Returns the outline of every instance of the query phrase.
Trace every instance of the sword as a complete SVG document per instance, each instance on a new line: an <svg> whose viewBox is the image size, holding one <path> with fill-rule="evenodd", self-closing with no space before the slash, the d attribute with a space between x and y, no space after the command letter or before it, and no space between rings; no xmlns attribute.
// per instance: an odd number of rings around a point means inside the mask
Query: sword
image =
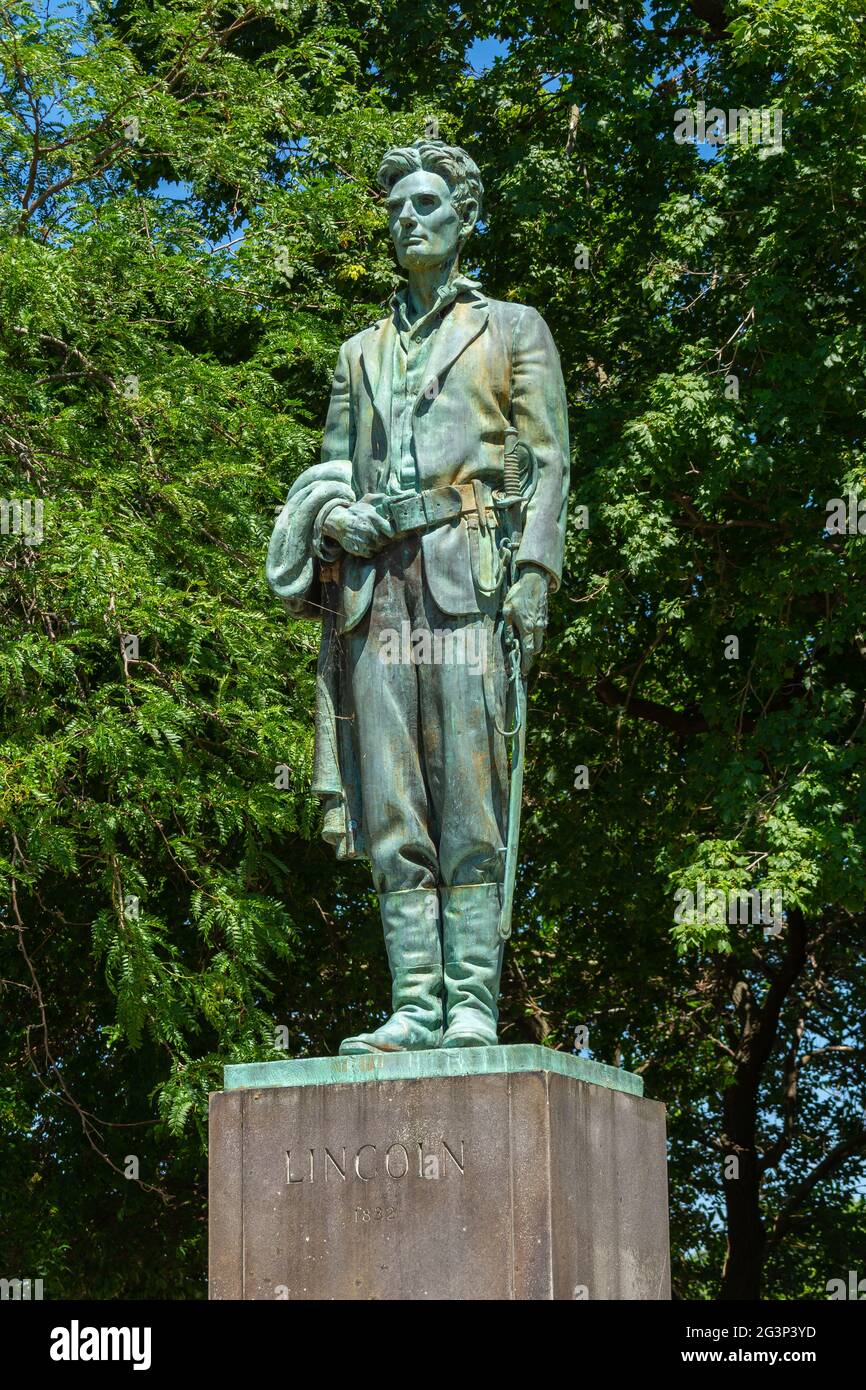
<svg viewBox="0 0 866 1390"><path fill-rule="evenodd" d="M503 943L510 937L522 806L526 735L527 681L521 670L520 639L510 623L504 633L509 682L513 689L514 727L509 730L496 727L498 732L511 742L511 757L502 905L499 924L499 937ZM509 533L502 542L510 588L516 577L515 556L521 542L525 509L535 489L538 472L537 461L531 448L519 441L515 429L506 429L504 468L504 499L494 503L509 519Z"/></svg>

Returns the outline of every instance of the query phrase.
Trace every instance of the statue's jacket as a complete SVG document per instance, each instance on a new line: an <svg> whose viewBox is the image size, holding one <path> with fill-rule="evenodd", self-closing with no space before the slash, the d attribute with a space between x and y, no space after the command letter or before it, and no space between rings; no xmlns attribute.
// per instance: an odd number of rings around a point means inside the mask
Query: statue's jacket
<svg viewBox="0 0 866 1390"><path fill-rule="evenodd" d="M292 486L271 538L267 563L268 582L291 613L324 621L318 673L313 790L325 799L323 833L342 858L362 857L359 772L351 735L351 696L339 639L362 621L372 600L376 560L341 553L338 577L320 524L332 506L388 491L392 460L389 453L391 363L397 331L394 313L348 340L340 349L324 434L321 462L304 471ZM569 474L568 426L564 385L557 351L543 318L531 307L486 298L474 282L464 280L465 287L445 311L433 337L421 387L411 404L412 438L419 490L480 481L495 490L502 489L505 429L511 424L538 459L538 483L527 509L516 564L535 563L548 571L554 590L561 579ZM455 616L479 613L479 599L498 578L493 536L457 518L422 533L424 577L432 597L444 613Z"/></svg>

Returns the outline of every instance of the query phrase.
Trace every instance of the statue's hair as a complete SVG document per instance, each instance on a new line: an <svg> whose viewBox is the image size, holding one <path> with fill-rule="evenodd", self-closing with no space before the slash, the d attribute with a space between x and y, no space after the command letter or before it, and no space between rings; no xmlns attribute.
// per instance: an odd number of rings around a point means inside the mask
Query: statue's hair
<svg viewBox="0 0 866 1390"><path fill-rule="evenodd" d="M378 185L387 193L397 181L409 174L422 170L439 175L451 188L453 206L463 215L468 205L474 202L479 218L481 214L483 187L479 169L463 148L450 146L439 140L421 139L406 147L393 147L387 150L382 159L377 176Z"/></svg>

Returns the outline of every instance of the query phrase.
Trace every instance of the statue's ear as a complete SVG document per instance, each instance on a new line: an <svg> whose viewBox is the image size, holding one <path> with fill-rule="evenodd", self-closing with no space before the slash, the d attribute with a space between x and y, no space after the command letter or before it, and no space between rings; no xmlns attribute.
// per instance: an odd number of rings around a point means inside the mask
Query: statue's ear
<svg viewBox="0 0 866 1390"><path fill-rule="evenodd" d="M464 206L462 213L461 241L465 241L469 236L473 230L478 218L478 205L474 200L470 200Z"/></svg>

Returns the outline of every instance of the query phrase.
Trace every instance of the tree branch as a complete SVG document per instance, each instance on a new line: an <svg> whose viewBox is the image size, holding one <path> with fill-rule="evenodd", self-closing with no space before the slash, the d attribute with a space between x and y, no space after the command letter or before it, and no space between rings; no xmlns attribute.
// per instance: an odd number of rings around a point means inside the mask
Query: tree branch
<svg viewBox="0 0 866 1390"><path fill-rule="evenodd" d="M837 1169L849 1158L866 1149L866 1128L852 1138L841 1141L817 1164L780 1209L767 1242L767 1250L777 1247L793 1225L795 1216L802 1208L806 1200L819 1182Z"/></svg>

